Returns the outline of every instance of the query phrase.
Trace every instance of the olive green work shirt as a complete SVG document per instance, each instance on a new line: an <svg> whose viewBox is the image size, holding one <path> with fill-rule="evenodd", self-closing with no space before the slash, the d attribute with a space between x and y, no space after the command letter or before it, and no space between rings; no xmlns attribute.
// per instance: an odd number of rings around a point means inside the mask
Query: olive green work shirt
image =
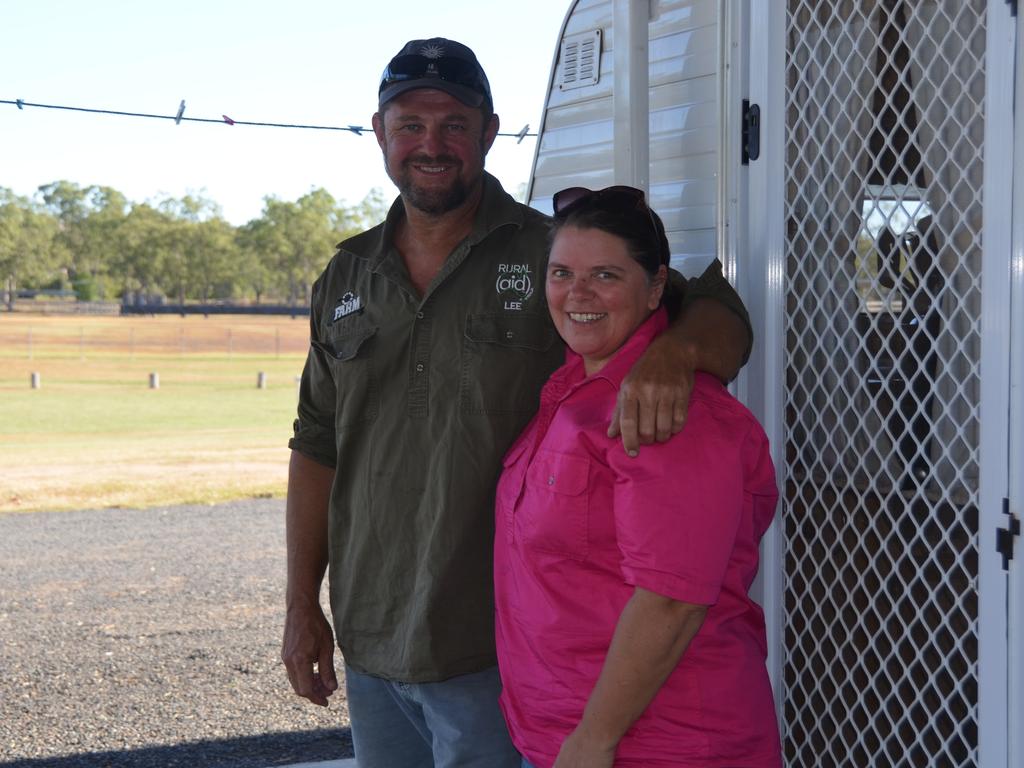
<svg viewBox="0 0 1024 768"><path fill-rule="evenodd" d="M329 587L336 636L346 663L361 672L404 682L430 682L495 666L493 582L493 495L505 451L535 413L544 381L564 361L564 348L550 320L544 294L548 217L513 200L489 174L485 174L483 195L471 234L456 247L426 292L419 296L393 243L393 233L405 210L399 197L383 224L344 242L314 286L311 310L311 345L301 380L298 414L290 447L336 471L329 507ZM713 295L746 314L718 267L690 284L690 295Z"/></svg>

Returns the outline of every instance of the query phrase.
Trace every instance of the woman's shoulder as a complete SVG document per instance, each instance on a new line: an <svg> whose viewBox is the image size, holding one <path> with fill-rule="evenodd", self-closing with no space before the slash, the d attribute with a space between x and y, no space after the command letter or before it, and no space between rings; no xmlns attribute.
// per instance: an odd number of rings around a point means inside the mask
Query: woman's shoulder
<svg viewBox="0 0 1024 768"><path fill-rule="evenodd" d="M720 423L724 426L736 426L758 422L752 412L729 392L725 385L712 375L697 370L694 379L694 385L691 394L687 421L693 416L700 416Z"/></svg>
<svg viewBox="0 0 1024 768"><path fill-rule="evenodd" d="M746 479L751 486L775 488L775 476L767 435L755 415L729 392L723 384L713 377L699 372L696 376L684 433L691 428L690 438L711 449L712 454L719 457L732 456L737 459Z"/></svg>

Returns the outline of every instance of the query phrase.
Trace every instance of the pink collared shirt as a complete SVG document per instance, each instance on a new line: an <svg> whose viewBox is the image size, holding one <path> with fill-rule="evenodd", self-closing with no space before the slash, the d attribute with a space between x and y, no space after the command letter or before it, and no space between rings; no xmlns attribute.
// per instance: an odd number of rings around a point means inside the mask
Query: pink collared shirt
<svg viewBox="0 0 1024 768"><path fill-rule="evenodd" d="M618 439L607 438L606 429L622 379L667 321L663 309L649 317L599 373L586 378L581 357L572 353L544 387L538 414L506 455L496 499L495 579L497 648L504 690L500 701L515 745L536 768L551 766L565 737L576 727L601 668L621 611L637 586L682 601L710 606L705 621L672 674L618 745L616 766L781 766L780 746L771 689L765 667L766 645L763 612L746 594L758 569L758 543L774 514L778 494L766 436L754 417L712 377L698 372L683 432L666 443L642 447L638 458L628 458Z"/></svg>

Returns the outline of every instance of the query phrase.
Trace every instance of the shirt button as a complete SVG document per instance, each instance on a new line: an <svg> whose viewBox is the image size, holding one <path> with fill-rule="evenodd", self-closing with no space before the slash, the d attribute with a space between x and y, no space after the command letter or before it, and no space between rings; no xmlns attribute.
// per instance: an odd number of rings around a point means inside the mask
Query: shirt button
<svg viewBox="0 0 1024 768"><path fill-rule="evenodd" d="M424 368L424 364L420 363L416 365L416 371L419 372L423 372Z"/></svg>
<svg viewBox="0 0 1024 768"><path fill-rule="evenodd" d="M548 484L550 485L554 485L555 481L555 477L556 476L552 475L548 477Z"/></svg>

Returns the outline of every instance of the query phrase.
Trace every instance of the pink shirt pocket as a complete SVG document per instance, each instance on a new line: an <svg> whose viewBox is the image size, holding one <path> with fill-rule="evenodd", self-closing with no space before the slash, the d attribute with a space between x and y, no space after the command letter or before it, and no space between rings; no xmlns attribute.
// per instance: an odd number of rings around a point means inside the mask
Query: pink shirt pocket
<svg viewBox="0 0 1024 768"><path fill-rule="evenodd" d="M540 449L527 471L525 487L521 501L515 512L515 533L525 547L538 551L584 561L588 554L589 492L590 458Z"/></svg>

